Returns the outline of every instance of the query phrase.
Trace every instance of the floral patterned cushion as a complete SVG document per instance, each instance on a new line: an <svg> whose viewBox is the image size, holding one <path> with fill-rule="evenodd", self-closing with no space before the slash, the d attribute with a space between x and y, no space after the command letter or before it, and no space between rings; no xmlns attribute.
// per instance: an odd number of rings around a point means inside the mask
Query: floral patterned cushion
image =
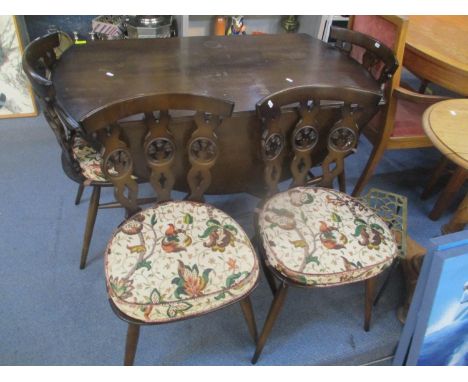
<svg viewBox="0 0 468 382"><path fill-rule="evenodd" d="M96 152L85 140L80 137L75 137L73 143L72 149L74 157L78 162L82 171L83 176L89 181L100 182L107 182L101 170L101 157L100 153Z"/></svg>
<svg viewBox="0 0 468 382"><path fill-rule="evenodd" d="M383 221L369 208L347 194L328 189L313 187L298 187L275 195L267 201L259 216L259 226L266 254L266 261L284 276L304 285L323 287L360 281L375 276L390 265L397 253L397 246L390 230Z"/></svg>
<svg viewBox="0 0 468 382"><path fill-rule="evenodd" d="M105 261L107 289L110 298L120 311L135 319L147 322L165 322L202 314L215 310L240 299L249 294L256 284L259 274L258 260L249 239L241 227L231 217L210 205L185 201L176 201L158 204L137 214L122 224L114 234L106 250Z"/></svg>

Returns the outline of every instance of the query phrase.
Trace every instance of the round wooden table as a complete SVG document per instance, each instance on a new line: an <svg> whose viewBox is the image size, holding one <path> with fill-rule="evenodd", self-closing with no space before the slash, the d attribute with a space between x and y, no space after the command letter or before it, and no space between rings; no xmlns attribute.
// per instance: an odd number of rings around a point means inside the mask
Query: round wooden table
<svg viewBox="0 0 468 382"><path fill-rule="evenodd" d="M439 85L464 96L468 96L468 16L435 16L410 16L403 63L406 68L419 77L428 81Z"/></svg>
<svg viewBox="0 0 468 382"><path fill-rule="evenodd" d="M423 115L422 121L425 132L431 140L435 147L450 160L468 171L468 99L452 99L437 103L428 108ZM448 224L442 227L442 231L444 234L462 230L468 221L468 194L467 194Z"/></svg>

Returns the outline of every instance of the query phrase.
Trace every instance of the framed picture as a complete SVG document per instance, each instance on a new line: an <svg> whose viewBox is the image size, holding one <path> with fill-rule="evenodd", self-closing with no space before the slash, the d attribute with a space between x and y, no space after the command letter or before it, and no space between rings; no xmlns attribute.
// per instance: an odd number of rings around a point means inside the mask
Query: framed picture
<svg viewBox="0 0 468 382"><path fill-rule="evenodd" d="M432 245L424 261L406 323L395 356L394 365L463 365L468 366L468 231L463 231L440 237L432 240Z"/></svg>
<svg viewBox="0 0 468 382"><path fill-rule="evenodd" d="M0 15L0 118L30 117L37 115L37 110L33 94L28 80L22 68L22 59L23 47L17 21L15 16L8 16Z"/></svg>

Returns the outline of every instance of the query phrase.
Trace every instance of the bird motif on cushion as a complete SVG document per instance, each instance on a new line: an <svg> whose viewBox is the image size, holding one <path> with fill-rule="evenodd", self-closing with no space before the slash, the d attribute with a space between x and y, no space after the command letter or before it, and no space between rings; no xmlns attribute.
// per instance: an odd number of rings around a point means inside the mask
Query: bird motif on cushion
<svg viewBox="0 0 468 382"><path fill-rule="evenodd" d="M185 230L175 228L174 224L169 224L165 232L165 236L162 241L162 247L164 251L169 253L176 252L185 251L188 246L192 243L191 237L187 235Z"/></svg>
<svg viewBox="0 0 468 382"><path fill-rule="evenodd" d="M344 248L348 241L345 235L339 232L337 228L332 226L328 226L326 222L320 220L320 227L319 225L320 235L320 240L324 246L328 249L332 249L334 250Z"/></svg>

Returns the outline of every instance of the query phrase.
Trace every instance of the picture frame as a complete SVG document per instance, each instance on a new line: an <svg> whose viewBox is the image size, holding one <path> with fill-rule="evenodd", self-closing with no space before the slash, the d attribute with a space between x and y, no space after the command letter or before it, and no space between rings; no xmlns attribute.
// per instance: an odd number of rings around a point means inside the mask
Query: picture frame
<svg viewBox="0 0 468 382"><path fill-rule="evenodd" d="M468 365L468 230L439 237L431 240L431 245L425 257L407 319L393 361L393 365Z"/></svg>
<svg viewBox="0 0 468 382"><path fill-rule="evenodd" d="M34 96L29 82L22 68L22 57L24 49L17 17L10 15L0 15L0 119L8 118L29 117L37 116L38 112Z"/></svg>

